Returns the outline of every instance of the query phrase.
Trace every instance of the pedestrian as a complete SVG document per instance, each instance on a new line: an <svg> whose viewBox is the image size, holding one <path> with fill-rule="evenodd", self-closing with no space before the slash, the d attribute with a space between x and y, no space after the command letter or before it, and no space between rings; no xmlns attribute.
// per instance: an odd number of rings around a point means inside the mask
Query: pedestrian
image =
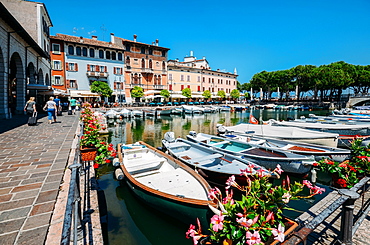
<svg viewBox="0 0 370 245"><path fill-rule="evenodd" d="M27 102L24 108L24 110L27 114L28 115L31 117L35 111L36 112L37 112L36 107L35 97L30 97L30 98Z"/></svg>
<svg viewBox="0 0 370 245"><path fill-rule="evenodd" d="M54 101L54 97L50 97L49 100L50 101L47 101L44 107L44 110L46 110L48 114L49 125L50 124L52 123L52 119L54 119L55 124L56 122L56 115L57 107L55 102Z"/></svg>
<svg viewBox="0 0 370 245"><path fill-rule="evenodd" d="M69 100L70 106L73 114L75 114L76 106L76 99L73 98Z"/></svg>
<svg viewBox="0 0 370 245"><path fill-rule="evenodd" d="M61 110L61 106L59 97L57 95L54 100L54 102L55 102L57 107L57 111Z"/></svg>

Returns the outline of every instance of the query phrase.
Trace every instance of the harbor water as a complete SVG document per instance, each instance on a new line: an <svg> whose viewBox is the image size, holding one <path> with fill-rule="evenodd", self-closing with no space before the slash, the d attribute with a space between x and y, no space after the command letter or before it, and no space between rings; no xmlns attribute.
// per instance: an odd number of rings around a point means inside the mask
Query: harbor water
<svg viewBox="0 0 370 245"><path fill-rule="evenodd" d="M165 214L153 209L149 206L135 198L124 181L117 181L114 177L114 167L109 164L100 167L97 172L97 179L99 184L102 203L100 203L102 220L102 225L105 235L105 240L106 244L114 245L123 244L127 245L164 244L192 244L193 241L185 238L185 233L188 229L190 224L183 223ZM108 130L111 132L107 140L116 146L119 143L134 143L138 141L143 141L155 147L161 147L161 141L165 133L171 131L175 133L175 137L181 137L185 138L189 131L203 132L209 134L217 134L216 125L221 124L226 126L230 126L242 123L248 123L251 112L258 121L271 119L284 120L291 118L299 118L302 116L308 117L311 112L317 115L327 115L330 111L304 111L296 110L290 111L268 110L247 110L240 112L228 112L210 113L190 115L178 115L117 120L108 121ZM291 202L290 205L300 212L294 212L290 211L285 214L289 217L295 218L326 195L318 195L311 199L300 200ZM326 193L331 190L326 185L331 180L326 177L319 174L318 185L327 189ZM291 180L295 180L294 176L290 176ZM302 178L296 180L301 182Z"/></svg>

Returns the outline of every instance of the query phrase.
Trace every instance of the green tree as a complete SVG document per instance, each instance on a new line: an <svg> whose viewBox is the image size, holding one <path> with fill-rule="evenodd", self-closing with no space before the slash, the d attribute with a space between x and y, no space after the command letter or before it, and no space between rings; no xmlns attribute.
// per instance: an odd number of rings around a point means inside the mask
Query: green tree
<svg viewBox="0 0 370 245"><path fill-rule="evenodd" d="M112 96L113 91L106 82L100 81L95 81L91 84L90 89L91 92L99 94L99 96L104 97L108 97Z"/></svg>
<svg viewBox="0 0 370 245"><path fill-rule="evenodd" d="M217 92L217 96L218 96L222 99L224 99L226 96L226 94L224 90L220 90Z"/></svg>
<svg viewBox="0 0 370 245"><path fill-rule="evenodd" d="M170 94L168 90L164 89L160 91L160 95L167 99L170 97Z"/></svg>
<svg viewBox="0 0 370 245"><path fill-rule="evenodd" d="M138 99L144 96L143 88L138 86L135 86L131 91L131 96L137 99L136 100L136 101L140 100Z"/></svg>
<svg viewBox="0 0 370 245"><path fill-rule="evenodd" d="M202 95L206 100L210 99L212 96L211 92L209 90L205 90Z"/></svg>
<svg viewBox="0 0 370 245"><path fill-rule="evenodd" d="M190 88L184 88L182 91L182 95L188 98L189 100L192 96L192 92Z"/></svg>
<svg viewBox="0 0 370 245"><path fill-rule="evenodd" d="M233 98L235 100L239 98L240 97L240 93L239 90L235 89L233 89L230 94L231 98Z"/></svg>

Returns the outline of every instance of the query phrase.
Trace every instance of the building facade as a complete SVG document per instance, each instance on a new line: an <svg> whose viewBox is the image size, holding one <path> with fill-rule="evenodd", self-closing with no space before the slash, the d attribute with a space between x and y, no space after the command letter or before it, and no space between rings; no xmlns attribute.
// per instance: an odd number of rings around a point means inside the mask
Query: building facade
<svg viewBox="0 0 370 245"><path fill-rule="evenodd" d="M185 88L189 88L192 92L192 98L197 99L203 99L202 93L207 90L211 92L212 98L217 98L217 92L223 90L228 97L233 89L237 89L237 78L236 69L233 73L216 70L212 70L206 58L198 59L194 57L192 51L189 56L184 58L184 61L174 60L168 60L168 89L173 99L180 98L184 98L181 95L181 91Z"/></svg>
<svg viewBox="0 0 370 245"><path fill-rule="evenodd" d="M133 100L130 95L132 89L136 86L141 87L143 90L145 95L150 96L154 96L154 94L159 94L162 89L167 89L167 59L169 48L160 47L158 39L151 44L141 43L137 41L137 35L133 35L133 41L124 39L111 35L111 42L117 45L121 45L125 52L124 58L125 64L124 77L127 102L132 104Z"/></svg>
<svg viewBox="0 0 370 245"><path fill-rule="evenodd" d="M8 0L0 3L0 93L3 100L0 101L0 118L9 118L16 113L23 113L23 109L26 102L30 96L36 97L36 101L40 106L44 101L43 91L47 91L51 89L50 82L50 68L49 45L49 29L52 24L44 4L40 3L25 1Z"/></svg>
<svg viewBox="0 0 370 245"><path fill-rule="evenodd" d="M110 42L101 41L97 40L97 36L93 36L91 39L61 34L55 36L51 36L51 62L53 67L51 80L53 88L63 92L74 98L98 97L97 94L91 93L90 86L94 81L99 81L106 82L114 92L115 100L120 102L125 100L124 91L124 50L122 47Z"/></svg>

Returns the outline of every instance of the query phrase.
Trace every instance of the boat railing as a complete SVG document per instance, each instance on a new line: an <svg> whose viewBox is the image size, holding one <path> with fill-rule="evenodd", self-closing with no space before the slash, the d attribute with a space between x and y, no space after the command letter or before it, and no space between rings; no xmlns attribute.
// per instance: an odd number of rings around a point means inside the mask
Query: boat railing
<svg viewBox="0 0 370 245"><path fill-rule="evenodd" d="M335 239L341 244L352 244L353 237L359 227L370 211L370 200L366 199L365 195L370 189L370 177L363 177L355 186L350 189L337 189L339 195L333 202L307 223L301 226L301 228L293 233L282 245L289 245L306 244L309 235L323 222L330 216L335 213L341 206L340 231L336 234L341 234ZM356 210L358 208L356 215L354 215L355 203L356 201Z"/></svg>
<svg viewBox="0 0 370 245"><path fill-rule="evenodd" d="M95 211L91 209L90 196L90 192L95 183L91 182L96 178L90 178L91 161L81 161L80 150L80 142L83 130L83 126L81 123L80 130L80 134L77 134L74 139L70 158L73 158L73 163L68 166L68 169L71 170L70 177L68 195L66 203L64 217L61 240L60 244L63 245L76 244L81 243L86 244L93 239L92 231L91 214Z"/></svg>

